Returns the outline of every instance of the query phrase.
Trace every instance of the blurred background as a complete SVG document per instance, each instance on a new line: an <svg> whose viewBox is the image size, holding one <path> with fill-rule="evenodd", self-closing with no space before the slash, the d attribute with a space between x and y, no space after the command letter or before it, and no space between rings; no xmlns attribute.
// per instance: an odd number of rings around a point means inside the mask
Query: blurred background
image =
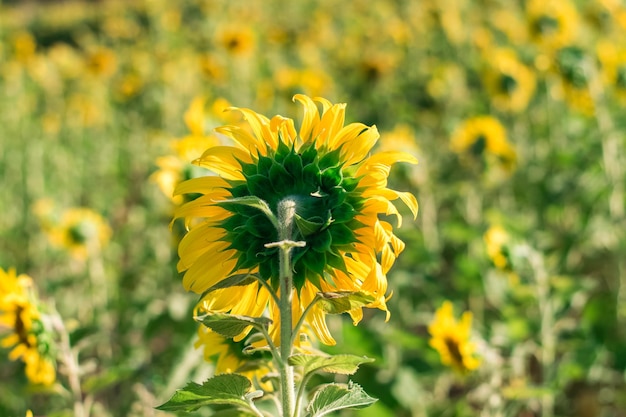
<svg viewBox="0 0 626 417"><path fill-rule="evenodd" d="M45 1L3 1L0 8L0 268L30 275L43 306L61 316L79 366L80 393L94 416L167 416L153 409L189 380L203 381L213 370L193 347L197 327L191 318L196 296L184 292L176 268L179 227L168 228L176 201L169 198L175 182L202 173L188 163L200 153L187 139L211 137L213 128L229 122L228 105L247 107L269 116L279 114L299 120L301 109L291 101L296 92L347 103L347 120L376 125L381 133L378 150L398 148L418 156L419 166L395 166L390 181L392 188L414 192L421 206L416 222L408 214L398 233L407 246L389 275L391 321L386 323L383 312L370 312L357 328L345 317L329 318L338 345L327 351L368 355L377 361L363 366L353 379L379 401L358 416L430 416L626 416L626 239L625 204L626 4L621 0L359 0L245 1L241 0ZM57 369L57 384L45 388L28 383L21 361L9 361L7 346L0 349L0 416L23 416L28 408L37 416L72 416L72 399L64 367ZM473 314L471 339L481 364L474 370L460 370L443 365L438 352L429 345L429 326L437 309L448 299L458 320L465 310Z"/></svg>

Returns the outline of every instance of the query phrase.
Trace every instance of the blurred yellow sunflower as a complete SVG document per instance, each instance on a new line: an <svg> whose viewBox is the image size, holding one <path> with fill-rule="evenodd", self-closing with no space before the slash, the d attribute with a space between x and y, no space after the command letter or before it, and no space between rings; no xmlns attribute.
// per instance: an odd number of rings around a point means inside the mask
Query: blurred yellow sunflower
<svg viewBox="0 0 626 417"><path fill-rule="evenodd" d="M228 25L230 26L225 26L220 29L217 34L217 40L219 45L232 55L248 55L254 50L256 41L254 33L251 27L240 25Z"/></svg>
<svg viewBox="0 0 626 417"><path fill-rule="evenodd" d="M26 275L22 274L18 276L14 269L4 270L0 268L0 333L7 329L11 332L0 341L0 345L5 348L12 348L9 354L9 359L14 361L20 358L25 364L25 373L28 379L34 384L47 385L53 384L56 378L56 372L52 359L48 354L50 346L45 337L46 331L41 320L41 315L31 293L32 279Z"/></svg>
<svg viewBox="0 0 626 417"><path fill-rule="evenodd" d="M435 317L428 327L429 332L432 336L429 342L430 346L437 350L440 356L442 364L449 366L459 372L463 373L477 369L480 365L480 360L475 357L476 345L470 341L472 313L468 311L463 313L460 323L454 318L453 309L453 304L449 301L445 301L441 307L435 313Z"/></svg>
<svg viewBox="0 0 626 417"><path fill-rule="evenodd" d="M502 226L495 225L490 227L484 235L484 241L486 245L487 253L495 266L500 269L506 268L508 263L506 255L504 252L504 246L510 239L508 234Z"/></svg>
<svg viewBox="0 0 626 417"><path fill-rule="evenodd" d="M561 84L555 88L558 97L559 94L568 106L588 116L593 116L595 108L589 85L589 75L585 69L587 63L592 59L586 50L580 47L571 45L560 49L556 52L555 59L555 69L560 78Z"/></svg>
<svg viewBox="0 0 626 417"><path fill-rule="evenodd" d="M46 231L52 244L67 250L75 259L85 259L90 255L97 253L108 244L112 234L111 228L102 216L89 208L78 207L65 210L62 214L60 220Z"/></svg>
<svg viewBox="0 0 626 417"><path fill-rule="evenodd" d="M541 47L549 51L553 51L571 43L575 40L579 26L579 16L576 8L574 4L568 0L530 0L526 7L530 36L533 41Z"/></svg>
<svg viewBox="0 0 626 417"><path fill-rule="evenodd" d="M159 169L151 176L151 180L155 182L164 195L171 199L177 205L183 203L183 197L174 195L175 186L182 181L199 176L202 172L188 162L197 158L209 147L217 145L219 141L216 137L205 135L205 100L199 97L194 99L185 113L184 117L185 123L190 133L183 138L172 141L170 145L175 154L157 158L156 163Z"/></svg>
<svg viewBox="0 0 626 417"><path fill-rule="evenodd" d="M371 150L379 136L376 127L355 123L344 126L345 104L333 104L325 99L297 95L293 98L304 106L304 114L300 129L296 131L293 120L278 115L270 119L249 109L238 108L250 127L229 125L216 128L217 132L233 140L234 146L211 146L195 163L219 175L186 180L177 187L176 194L199 193L200 197L176 209L174 218L184 218L190 229L180 243L178 269L185 272L182 285L187 289L201 294L227 277L237 274L254 274L273 288L279 288L278 249L264 246L279 240L275 227L260 209L232 202L236 198L259 198L276 215L278 204L286 198L296 203L296 210L293 240L307 242L304 247L292 249L294 285L294 318L299 319L308 300L314 297L317 291L364 291L376 299L369 306L386 310L387 284L386 274L404 247L389 222L379 219L379 215L395 215L399 226L403 218L392 201L400 198L416 216L418 207L413 194L393 190L387 187L387 179L392 165L397 162L417 163L415 158L403 152L390 151L371 155ZM210 311L225 311L259 317L269 304L270 294L258 281L248 285L209 292L203 299L204 309ZM324 311L314 309L306 319L323 343L335 343L324 324ZM354 322L360 321L361 310L351 312ZM269 308L275 327L278 320ZM322 105L321 113L316 102Z"/></svg>
<svg viewBox="0 0 626 417"><path fill-rule="evenodd" d="M528 105L534 94L536 86L536 78L534 72L520 61L512 49L498 49L489 51L488 64L487 69L484 76L485 86L495 107L499 110L504 111L518 112L524 110Z"/></svg>
<svg viewBox="0 0 626 417"><path fill-rule="evenodd" d="M596 47L597 51L597 55L601 64L601 76L607 92L614 94L622 103L626 103L626 47L623 45L619 45L610 40L599 41Z"/></svg>
<svg viewBox="0 0 626 417"><path fill-rule="evenodd" d="M516 153L512 145L508 142L506 130L499 120L491 116L479 116L465 120L454 132L451 139L451 147L453 151L462 154L469 152L476 157L484 157L486 153L495 156L499 159L505 169L511 170L515 164L516 158Z"/></svg>

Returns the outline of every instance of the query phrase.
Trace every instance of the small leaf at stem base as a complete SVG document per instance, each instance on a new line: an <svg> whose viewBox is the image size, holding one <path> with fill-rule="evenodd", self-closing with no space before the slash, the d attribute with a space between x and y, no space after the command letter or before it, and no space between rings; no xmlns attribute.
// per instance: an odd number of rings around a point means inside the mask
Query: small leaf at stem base
<svg viewBox="0 0 626 417"><path fill-rule="evenodd" d="M330 384L323 387L316 392L311 402L307 408L307 417L320 417L339 410L349 408L365 408L378 400L369 396L359 385L349 382L348 386L336 384Z"/></svg>
<svg viewBox="0 0 626 417"><path fill-rule="evenodd" d="M264 317L253 317L238 315L234 315L223 313L209 313L204 315L195 317L195 320L202 323L215 332L227 338L232 338L238 335L251 326L257 329L269 326L272 321L268 318Z"/></svg>
<svg viewBox="0 0 626 417"><path fill-rule="evenodd" d="M163 411L193 411L203 406L218 405L229 405L245 409L249 409L249 404L245 397L251 387L251 382L244 376L237 374L222 374L209 379L201 385L193 382L188 383L183 389L177 390L170 400L156 408Z"/></svg>

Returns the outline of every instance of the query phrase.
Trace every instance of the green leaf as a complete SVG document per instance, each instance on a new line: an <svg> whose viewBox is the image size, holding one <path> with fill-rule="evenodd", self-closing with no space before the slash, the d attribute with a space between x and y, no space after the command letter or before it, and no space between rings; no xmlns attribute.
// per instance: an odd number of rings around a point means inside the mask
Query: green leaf
<svg viewBox="0 0 626 417"><path fill-rule="evenodd" d="M269 318L263 317L258 317L258 318L239 315L234 315L223 313L209 313L204 315L195 317L195 320L202 323L215 332L227 338L232 338L238 335L250 326L260 329L267 326L272 322Z"/></svg>
<svg viewBox="0 0 626 417"><path fill-rule="evenodd" d="M274 226L278 227L278 221L276 217L271 210L269 206L265 201L258 197L254 196L246 196L230 199L220 201L216 204L222 207L227 208L232 204L242 205L258 209L265 214Z"/></svg>
<svg viewBox="0 0 626 417"><path fill-rule="evenodd" d="M333 292L317 293L321 298L319 302L321 308L328 314L339 314L353 310L364 306L373 302L375 299L372 295L362 292L338 291L340 292Z"/></svg>
<svg viewBox="0 0 626 417"><path fill-rule="evenodd" d="M245 396L251 387L251 383L246 377L236 374L222 374L209 379L201 385L193 382L188 383L183 389L177 390L170 400L163 404L156 408L163 411L193 411L203 406L216 405L230 405L249 409L249 405Z"/></svg>
<svg viewBox="0 0 626 417"><path fill-rule="evenodd" d="M371 397L357 384L350 382L347 386L336 384L330 384L325 386L316 392L311 402L307 408L307 417L320 417L339 410L349 408L365 408L378 400Z"/></svg>
<svg viewBox="0 0 626 417"><path fill-rule="evenodd" d="M244 286L248 285L252 283L256 280L254 274L235 274L220 281L208 289L202 294L201 298L204 298L205 295L216 290L221 289L228 288L236 286Z"/></svg>
<svg viewBox="0 0 626 417"><path fill-rule="evenodd" d="M302 236L306 237L317 232L325 226L325 222L317 222L308 220L304 218L297 214L295 216L295 221L296 225Z"/></svg>
<svg viewBox="0 0 626 417"><path fill-rule="evenodd" d="M347 354L343 354L331 356L296 354L288 358L288 363L293 366L303 366L305 375L317 371L348 375L354 374L358 369L359 365L363 363L374 362L373 358L364 357Z"/></svg>

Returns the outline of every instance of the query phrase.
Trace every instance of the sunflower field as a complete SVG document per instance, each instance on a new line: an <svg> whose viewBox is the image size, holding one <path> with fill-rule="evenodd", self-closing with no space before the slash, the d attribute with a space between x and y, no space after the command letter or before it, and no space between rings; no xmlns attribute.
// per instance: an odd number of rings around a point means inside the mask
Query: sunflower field
<svg viewBox="0 0 626 417"><path fill-rule="evenodd" d="M312 367L305 356L363 358L346 372L321 364L321 372L300 377L298 397L309 416L424 417L428 416L575 417L626 417L626 3L622 0L305 0L288 2L276 0L4 0L0 5L0 417L268 416L280 415L265 398L279 398L273 362L263 362L270 351L285 356L277 325L293 318L296 327L286 325L296 353L284 368ZM225 409L223 403L171 405L184 393L216 376L234 374L257 391L244 395L251 408ZM293 315L278 315L278 304L292 296L272 294L283 286L278 240L292 244ZM363 393L359 404L318 407L314 386ZM293 205L294 241L266 220L281 216L286 196ZM251 315L225 338L211 320L218 315ZM250 332L251 327L265 332L266 344Z"/></svg>

